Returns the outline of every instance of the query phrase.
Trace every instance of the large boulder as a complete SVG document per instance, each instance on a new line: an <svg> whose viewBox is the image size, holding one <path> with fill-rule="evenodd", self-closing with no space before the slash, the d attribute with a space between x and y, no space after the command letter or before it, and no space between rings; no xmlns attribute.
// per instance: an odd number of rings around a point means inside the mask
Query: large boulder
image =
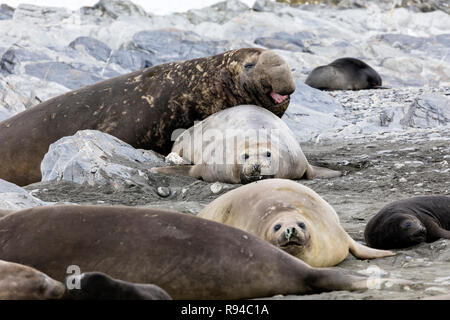
<svg viewBox="0 0 450 320"><path fill-rule="evenodd" d="M5 210L18 210L38 206L47 205L48 203L42 201L37 198L33 197L30 193L16 185L7 181L0 179L0 209Z"/></svg>

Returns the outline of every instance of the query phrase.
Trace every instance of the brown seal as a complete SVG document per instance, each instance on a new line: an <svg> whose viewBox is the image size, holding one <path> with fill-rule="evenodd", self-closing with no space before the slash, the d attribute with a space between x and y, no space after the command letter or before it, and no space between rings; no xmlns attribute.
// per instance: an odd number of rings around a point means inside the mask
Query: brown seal
<svg viewBox="0 0 450 320"><path fill-rule="evenodd" d="M65 136L74 135L78 130L89 129L97 130L113 135L136 148L149 149L166 154L170 151L172 134L175 129L191 127L195 120L201 120L214 113L226 108L242 104L255 104L266 108L280 117L289 105L289 95L295 91L295 84L289 67L284 60L273 52L257 48L246 48L226 52L218 55L181 62L177 62L160 65L106 80L51 99L18 114L0 123L0 178L22 186L41 180L40 164L50 144Z"/></svg>
<svg viewBox="0 0 450 320"><path fill-rule="evenodd" d="M0 300L32 300L59 299L65 294L65 288L63 284L52 279L43 273L37 270L27 266L15 263L0 260Z"/></svg>
<svg viewBox="0 0 450 320"><path fill-rule="evenodd" d="M198 216L242 229L263 239L298 258L315 267L326 267L336 265L344 260L348 255L349 251L355 256L362 259L380 258L395 255L393 251L378 250L367 247L353 240L340 225L339 218L334 209L313 190L303 185L293 181L284 179L269 179L249 184L230 191L216 199L203 209Z"/></svg>
<svg viewBox="0 0 450 320"><path fill-rule="evenodd" d="M239 229L191 215L156 209L110 206L72 206L64 205L32 208L16 212L0 220L0 257L34 267L63 282L67 274L68 267L78 266L81 272L103 272L117 279L137 283L150 283L159 286L175 299L236 299L265 297L280 294L302 294L336 290L353 290L366 289L371 285L368 277L353 275L339 268L314 268L261 239Z"/></svg>
<svg viewBox="0 0 450 320"><path fill-rule="evenodd" d="M78 275L70 276L66 278L67 287L66 294L66 299L85 300L171 300L171 297L162 289L156 285L148 284L137 284L115 279L104 273L98 272L89 272Z"/></svg>

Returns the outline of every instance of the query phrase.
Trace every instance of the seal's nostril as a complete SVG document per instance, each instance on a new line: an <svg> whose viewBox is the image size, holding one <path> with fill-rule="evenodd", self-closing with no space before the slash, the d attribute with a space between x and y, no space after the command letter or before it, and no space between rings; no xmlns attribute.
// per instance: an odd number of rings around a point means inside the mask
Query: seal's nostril
<svg viewBox="0 0 450 320"><path fill-rule="evenodd" d="M294 233L295 232L295 228L291 227L290 228L286 228L285 232L284 233L286 239L289 240Z"/></svg>

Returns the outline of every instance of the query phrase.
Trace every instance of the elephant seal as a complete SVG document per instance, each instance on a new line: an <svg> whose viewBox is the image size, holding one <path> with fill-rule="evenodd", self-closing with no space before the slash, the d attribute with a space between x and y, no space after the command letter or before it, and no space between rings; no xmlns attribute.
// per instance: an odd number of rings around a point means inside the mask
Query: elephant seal
<svg viewBox="0 0 450 320"><path fill-rule="evenodd" d="M309 164L296 138L284 121L266 109L253 105L241 105L220 111L198 123L178 136L172 148L172 153L176 153L194 165L175 166L152 168L153 172L171 175L186 175L209 182L218 181L228 183L247 183L266 178L274 178L299 179L304 178L311 179L315 177L328 178L340 176L341 172L313 166Z"/></svg>
<svg viewBox="0 0 450 320"><path fill-rule="evenodd" d="M112 278L106 274L99 272L89 272L79 275L66 277L66 282L73 282L79 284L79 288L67 288L68 298L78 300L171 300L171 298L164 290L157 286L150 284L138 284L127 282Z"/></svg>
<svg viewBox="0 0 450 320"><path fill-rule="evenodd" d="M339 218L334 209L316 193L308 187L290 180L280 179L267 179L242 186L226 193L213 201L200 212L199 217L216 221L241 229L261 238L314 267L327 267L337 265L345 259L350 251L356 257L362 259L370 259L395 255L394 252L369 248L353 240L340 225Z"/></svg>
<svg viewBox="0 0 450 320"><path fill-rule="evenodd" d="M0 260L0 300L32 300L59 299L65 294L65 288L63 284L49 277L45 274L33 268L23 265L11 262Z"/></svg>
<svg viewBox="0 0 450 320"><path fill-rule="evenodd" d="M382 80L379 74L372 68L369 65L358 59L352 58L342 58L334 61L327 65L318 67L312 70L305 82L308 85L314 88L322 90L358 90L376 88L381 88Z"/></svg>
<svg viewBox="0 0 450 320"><path fill-rule="evenodd" d="M365 230L365 239L368 245L375 248L388 249L405 248L413 246L423 242L432 242L441 238L450 239L450 196L419 196L411 198L395 201L382 208L367 224Z"/></svg>
<svg viewBox="0 0 450 320"><path fill-rule="evenodd" d="M320 269L311 267L263 240L239 229L191 215L157 209L110 206L80 206L63 205L37 207L16 212L0 220L0 257L37 268L61 282L67 275L68 267L78 266L80 272L102 272L127 282L155 284L163 289L174 299L238 299L264 297L280 294L302 294L336 290L361 290L369 288L373 279L363 276L354 275L339 268ZM382 284L387 279L380 279Z"/></svg>
<svg viewBox="0 0 450 320"><path fill-rule="evenodd" d="M171 136L174 129L193 126L195 120L201 120L220 110L240 104L256 104L268 109L281 117L289 103L289 95L295 91L295 84L289 67L283 59L271 51L255 48L244 48L209 57L180 62L167 63L116 77L58 96L26 110L0 123L0 178L22 186L41 180L40 164L50 144L65 136L73 135L79 130L89 129L102 131L118 138L136 148L149 149L166 154L171 148Z"/></svg>

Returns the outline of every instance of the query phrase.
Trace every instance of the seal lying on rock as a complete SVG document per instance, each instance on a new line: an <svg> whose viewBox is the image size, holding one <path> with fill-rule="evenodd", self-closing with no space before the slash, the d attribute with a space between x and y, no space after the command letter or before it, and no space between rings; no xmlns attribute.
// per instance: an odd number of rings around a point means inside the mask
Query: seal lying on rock
<svg viewBox="0 0 450 320"><path fill-rule="evenodd" d="M0 178L22 186L41 180L40 164L50 144L65 136L74 135L78 130L89 129L98 130L112 135L136 148L149 149L162 153L169 153L172 133L176 128L185 128L193 125L195 120L200 120L223 109L241 104L256 104L268 109L281 117L289 104L289 95L295 91L295 84L289 67L283 59L271 51L255 48L248 48L229 51L215 56L160 65L106 80L51 99L24 111L0 123Z"/></svg>
<svg viewBox="0 0 450 320"><path fill-rule="evenodd" d="M362 259L368 259L384 257L395 255L394 252L369 248L354 241L340 225L339 218L333 208L316 193L309 188L294 181L282 179L269 179L252 183L228 192L213 201L200 212L199 217L209 219L242 229L265 240L296 257L315 267L324 267L336 265L345 259L350 251L356 257Z"/></svg>
<svg viewBox="0 0 450 320"><path fill-rule="evenodd" d="M186 175L209 182L219 181L229 183L246 183L271 177L291 179L299 179L304 178L311 179L315 177L328 178L340 176L340 172L313 166L309 164L296 138L285 122L269 111L254 105L242 105L223 110L214 114L182 133L176 140L172 148L172 153L176 153L195 165L175 166L152 168L153 172L171 175Z"/></svg>
<svg viewBox="0 0 450 320"><path fill-rule="evenodd" d="M322 90L358 90L376 88L382 86L382 80L379 74L372 68L361 60L353 58L342 58L334 61L327 65L318 67L312 70L305 82L308 85L314 88Z"/></svg>
<svg viewBox="0 0 450 320"><path fill-rule="evenodd" d="M78 284L78 288L74 287L67 290L67 298L79 300L171 300L171 298L164 290L157 286L150 284L139 284L131 283L115 279L103 273L97 272L89 272L74 276L69 276L65 281L73 282Z"/></svg>
<svg viewBox="0 0 450 320"><path fill-rule="evenodd" d="M0 220L0 257L36 267L58 280L64 281L68 266L77 265L81 272L104 272L117 279L137 283L151 283L163 288L173 299L240 299L272 296L278 294L301 294L335 290L352 290L367 289L371 284L367 277L351 275L340 268L320 269L313 268L263 240L239 229L190 215L157 209L105 206L75 206L64 205L32 208L16 212Z"/></svg>
<svg viewBox="0 0 450 320"><path fill-rule="evenodd" d="M376 248L390 249L397 248L404 248L416 245L423 242L432 242L441 238L450 239L450 196L419 196L396 201L389 204L382 208L367 224L365 230L365 239L369 246Z"/></svg>
<svg viewBox="0 0 450 320"><path fill-rule="evenodd" d="M52 279L43 273L37 270L27 266L1 260L0 261L0 300L32 300L59 299L65 294L65 288L63 284Z"/></svg>

